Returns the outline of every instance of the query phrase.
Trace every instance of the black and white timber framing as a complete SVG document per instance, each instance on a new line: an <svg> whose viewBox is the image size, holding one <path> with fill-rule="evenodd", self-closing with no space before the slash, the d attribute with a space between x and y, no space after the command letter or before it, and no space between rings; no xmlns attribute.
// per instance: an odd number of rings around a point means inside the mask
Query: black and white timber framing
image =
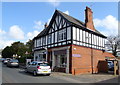
<svg viewBox="0 0 120 85"><path fill-rule="evenodd" d="M96 30L95 31L91 30L90 29L85 27L85 23L82 22L68 15L63 13L63 12L56 10L55 11L55 12L48 26L33 39L34 43L34 46L33 51L34 51L46 48L51 48L59 46L68 45L76 45L88 47L91 47L92 44L92 48L98 49L100 50L104 50L105 48L105 42L106 36L102 35L101 33Z"/></svg>

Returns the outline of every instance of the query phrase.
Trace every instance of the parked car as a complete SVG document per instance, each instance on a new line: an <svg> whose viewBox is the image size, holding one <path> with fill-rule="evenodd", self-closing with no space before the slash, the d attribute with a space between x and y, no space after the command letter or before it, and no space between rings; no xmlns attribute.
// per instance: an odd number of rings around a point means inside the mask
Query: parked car
<svg viewBox="0 0 120 85"><path fill-rule="evenodd" d="M109 71L114 71L114 65L113 61L108 61L108 67Z"/></svg>
<svg viewBox="0 0 120 85"><path fill-rule="evenodd" d="M5 64L9 63L8 62L9 60L10 62L11 58L7 58L2 62Z"/></svg>
<svg viewBox="0 0 120 85"><path fill-rule="evenodd" d="M9 67L19 67L19 63L18 60L14 59L13 59L9 61L8 60L7 65Z"/></svg>
<svg viewBox="0 0 120 85"><path fill-rule="evenodd" d="M33 73L34 76L38 75L36 74L41 74L48 75L48 77L51 73L51 69L50 66L47 62L43 61L34 61L32 62L28 65L26 67L25 72L29 72Z"/></svg>
<svg viewBox="0 0 120 85"><path fill-rule="evenodd" d="M3 62L5 59L6 58L0 58L0 62Z"/></svg>

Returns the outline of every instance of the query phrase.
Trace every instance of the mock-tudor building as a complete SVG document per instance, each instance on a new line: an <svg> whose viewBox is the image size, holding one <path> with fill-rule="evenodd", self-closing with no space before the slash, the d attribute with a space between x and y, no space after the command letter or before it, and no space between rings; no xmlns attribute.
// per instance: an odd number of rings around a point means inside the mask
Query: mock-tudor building
<svg viewBox="0 0 120 85"><path fill-rule="evenodd" d="M99 71L106 71L107 67L106 68L107 64L103 62L100 66L100 61L105 61L105 57L115 57L111 55L113 54L106 53L104 50L105 50L105 42L106 36L105 36L95 29L93 22L93 18L92 14L93 14L92 10L88 7L86 7L85 12L85 23L66 14L58 10L55 10L55 12L49 24L50 25L45 24L45 28L33 39L34 43L33 51L34 53L34 60L37 61L48 61L51 65L53 71L58 71L75 74L88 73L96 73Z"/></svg>

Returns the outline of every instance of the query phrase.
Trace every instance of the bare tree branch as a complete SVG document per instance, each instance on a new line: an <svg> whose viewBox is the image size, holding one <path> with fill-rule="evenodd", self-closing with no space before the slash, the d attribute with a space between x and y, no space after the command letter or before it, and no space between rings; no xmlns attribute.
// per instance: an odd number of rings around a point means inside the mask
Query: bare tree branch
<svg viewBox="0 0 120 85"><path fill-rule="evenodd" d="M114 56L117 57L118 57L117 54L119 48L120 50L120 36L116 35L118 36L109 36L107 39L106 45L107 49L111 50Z"/></svg>

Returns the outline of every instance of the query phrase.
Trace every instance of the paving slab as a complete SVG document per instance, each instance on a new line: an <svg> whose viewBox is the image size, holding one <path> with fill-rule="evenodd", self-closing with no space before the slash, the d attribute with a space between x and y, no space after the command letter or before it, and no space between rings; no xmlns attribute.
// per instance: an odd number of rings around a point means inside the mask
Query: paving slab
<svg viewBox="0 0 120 85"><path fill-rule="evenodd" d="M118 83L119 81L120 76L116 75L118 76L114 76L113 74L102 73L98 74L87 74L75 75L69 74L58 72L52 72L51 76L60 77L62 80L62 78L68 80L73 81L75 84L75 82L78 83Z"/></svg>

